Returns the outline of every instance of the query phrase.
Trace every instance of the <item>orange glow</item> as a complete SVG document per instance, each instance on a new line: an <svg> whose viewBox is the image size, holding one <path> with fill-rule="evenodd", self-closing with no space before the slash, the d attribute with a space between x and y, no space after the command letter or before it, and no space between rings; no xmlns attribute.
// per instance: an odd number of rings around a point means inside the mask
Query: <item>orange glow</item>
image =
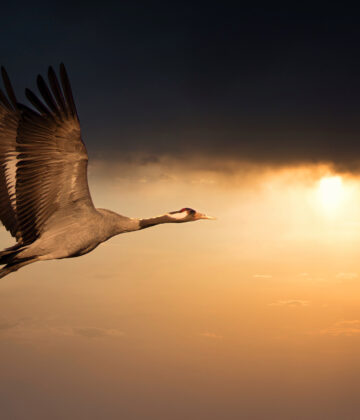
<svg viewBox="0 0 360 420"><path fill-rule="evenodd" d="M131 417L125 411L116 413L117 418L146 418L145 411L160 407L167 398L180 412L184 401L194 405L194 411L181 413L182 418L192 418L200 401L205 401L203 408L207 419L215 410L221 418L221 407L234 407L235 417L252 418L255 409L259 419L267 418L267 412L273 401L290 402L298 407L313 407L314 401L326 401L326 418L330 418L338 397L339 383L352 383L356 394L360 344L360 196L360 179L337 175L328 178L326 168L309 167L262 171L254 170L250 177L235 171L228 174L184 168L179 165L154 164L140 167L91 168L91 187L95 204L131 216L149 216L189 206L198 211L216 215L217 221L161 226L115 237L84 257L36 264L18 272L1 283L0 303L3 314L0 318L0 368L6 384L19 382L27 373L33 389L43 390L40 378L57 378L48 384L47 392L57 392L70 400L78 388L86 395L94 395L104 406L120 397L136 402L141 391L141 404L131 404ZM11 245L8 234L2 231L0 237L2 247ZM260 392L265 403L256 404ZM289 411L284 418L293 418L293 411ZM323 217L331 210L333 218ZM300 417L309 418L304 410Z"/></svg>

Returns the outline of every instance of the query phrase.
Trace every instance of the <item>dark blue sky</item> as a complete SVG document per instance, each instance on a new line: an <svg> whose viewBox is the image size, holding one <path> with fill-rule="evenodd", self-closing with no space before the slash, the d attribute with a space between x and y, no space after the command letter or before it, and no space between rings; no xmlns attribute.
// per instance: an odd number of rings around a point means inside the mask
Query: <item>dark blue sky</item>
<svg viewBox="0 0 360 420"><path fill-rule="evenodd" d="M359 105L360 91L360 44L359 15L356 11L327 5L326 9L291 6L283 9L272 6L229 6L224 3L144 2L81 2L56 4L46 3L15 2L2 8L1 42L1 62L7 68L20 97L25 87L34 88L37 73L45 73L49 64L55 66L62 61L66 64L71 79L83 130L90 156L102 155L120 158L130 152L149 154L168 153L178 156L202 154L210 157L222 155L261 162L280 163L331 161L343 167L357 167L360 154Z"/></svg>

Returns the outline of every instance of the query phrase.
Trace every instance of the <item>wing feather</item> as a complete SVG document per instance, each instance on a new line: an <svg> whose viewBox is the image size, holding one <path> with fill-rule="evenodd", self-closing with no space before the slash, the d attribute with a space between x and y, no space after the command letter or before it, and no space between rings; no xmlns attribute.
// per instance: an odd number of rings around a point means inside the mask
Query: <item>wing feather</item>
<svg viewBox="0 0 360 420"><path fill-rule="evenodd" d="M12 110L12 107L6 96L2 90L0 88L0 103L1 103L3 107L7 108L8 110Z"/></svg>
<svg viewBox="0 0 360 420"><path fill-rule="evenodd" d="M32 242L44 232L50 218L58 211L66 211L70 214L80 208L94 208L87 183L87 168L88 158L85 146L81 138L79 122L69 80L64 66L60 65L60 72L62 90L53 69L49 68L49 78L50 90L42 78L38 77L39 90L46 105L32 92L27 90L27 97L40 113L34 111L25 106L21 106L22 116L18 130L16 150L17 154L16 206L19 226L24 242L28 243Z"/></svg>
<svg viewBox="0 0 360 420"><path fill-rule="evenodd" d="M41 98L27 88L26 95L35 110L18 103L8 75L2 66L1 71L6 94L0 88L0 219L5 226L20 243L28 244L37 239L46 229L51 218L59 211L72 216L80 210L94 209L87 182L87 170L88 158L86 149L81 137L79 120L69 80L65 67L62 63L60 69L60 84L53 68L49 67L48 75L49 87L41 75L36 78Z"/></svg>
<svg viewBox="0 0 360 420"><path fill-rule="evenodd" d="M68 106L72 116L78 120L78 116L74 100L70 83L65 67L63 63L61 63L60 68L60 75L63 89Z"/></svg>
<svg viewBox="0 0 360 420"><path fill-rule="evenodd" d="M1 70L3 82L7 95L0 89L0 219L6 228L17 240L21 240L16 212L16 193L15 189L16 181L16 141L17 129L20 118L20 113L17 109L16 104L16 97L6 71L2 66Z"/></svg>
<svg viewBox="0 0 360 420"><path fill-rule="evenodd" d="M37 78L37 84L40 92L43 98L48 106L52 111L60 117L61 115L58 107L50 91L41 75L40 74Z"/></svg>
<svg viewBox="0 0 360 420"><path fill-rule="evenodd" d="M16 96L9 78L7 73L4 67L1 67L1 71L3 80L7 95L11 102L14 110L15 108L16 110L16 105L17 101Z"/></svg>
<svg viewBox="0 0 360 420"><path fill-rule="evenodd" d="M52 67L49 67L48 72L48 77L51 89L60 108L63 114L67 115L67 108L65 104L65 100L62 92L57 78L55 72Z"/></svg>
<svg viewBox="0 0 360 420"><path fill-rule="evenodd" d="M31 103L40 113L48 116L49 117L53 116L52 115L52 114L49 110L37 97L30 89L26 89L25 92L27 98Z"/></svg>

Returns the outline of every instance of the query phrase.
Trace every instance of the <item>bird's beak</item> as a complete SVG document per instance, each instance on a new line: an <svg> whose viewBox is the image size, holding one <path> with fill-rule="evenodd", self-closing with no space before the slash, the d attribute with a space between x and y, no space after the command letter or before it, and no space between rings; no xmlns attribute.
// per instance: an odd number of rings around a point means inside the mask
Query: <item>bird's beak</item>
<svg viewBox="0 0 360 420"><path fill-rule="evenodd" d="M215 220L216 220L216 217L205 215L207 214L197 213L197 218L200 219Z"/></svg>

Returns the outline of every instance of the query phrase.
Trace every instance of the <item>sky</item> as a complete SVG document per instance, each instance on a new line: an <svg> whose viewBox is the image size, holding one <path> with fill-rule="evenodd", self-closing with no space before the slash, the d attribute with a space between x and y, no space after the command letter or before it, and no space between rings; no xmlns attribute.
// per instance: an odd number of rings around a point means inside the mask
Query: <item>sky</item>
<svg viewBox="0 0 360 420"><path fill-rule="evenodd" d="M64 61L70 77L89 158L89 185L95 205L133 217L149 217L189 206L218 218L214 221L161 226L115 237L81 258L36 263L0 280L0 409L5 419L37 419L212 420L357 419L360 337L359 295L360 291L360 203L358 105L360 72L358 14L349 8L328 4L326 8L289 5L283 8L266 4L233 7L230 3L106 2L100 4L79 2L59 4L19 2L2 6L1 59L22 102L26 86L36 91L36 75ZM3 228L0 232L0 247L12 246L13 240Z"/></svg>
<svg viewBox="0 0 360 420"><path fill-rule="evenodd" d="M121 159L129 153L142 152L147 155L169 154L178 158L195 155L227 158L272 164L330 162L344 169L358 169L358 111L360 61L358 50L360 35L356 10L337 4L321 6L290 5L283 7L265 4L230 7L229 3L199 2L192 4L185 2L105 2L100 5L92 2L56 3L9 3L3 7L1 58L21 95L25 87L35 88L36 74L46 74L48 65L57 66L61 60L66 64L71 78L85 138L92 156L99 154Z"/></svg>

